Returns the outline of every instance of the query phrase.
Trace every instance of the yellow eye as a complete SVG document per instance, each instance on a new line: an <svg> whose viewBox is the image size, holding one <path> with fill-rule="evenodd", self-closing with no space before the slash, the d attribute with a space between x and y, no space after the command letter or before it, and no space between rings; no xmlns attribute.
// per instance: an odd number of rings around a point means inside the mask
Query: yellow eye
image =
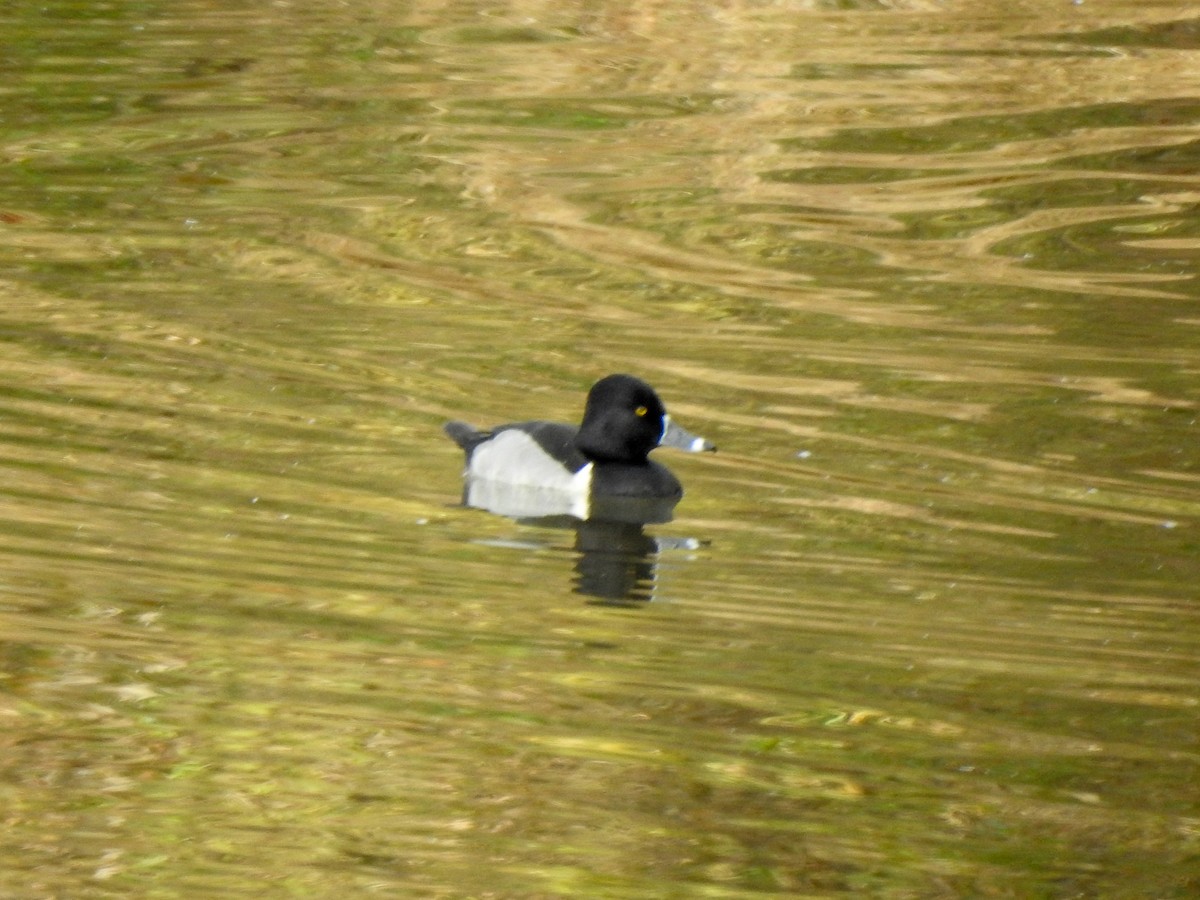
<svg viewBox="0 0 1200 900"><path fill-rule="evenodd" d="M638 406L634 411L636 416L640 417L644 417L648 412L648 408L644 406Z"/></svg>

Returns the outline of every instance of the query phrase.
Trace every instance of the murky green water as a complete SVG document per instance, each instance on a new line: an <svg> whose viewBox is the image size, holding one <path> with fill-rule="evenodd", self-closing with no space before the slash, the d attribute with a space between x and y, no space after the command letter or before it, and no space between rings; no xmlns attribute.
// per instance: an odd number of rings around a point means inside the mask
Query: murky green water
<svg viewBox="0 0 1200 900"><path fill-rule="evenodd" d="M1189 2L865 2L719 5L278 4L188 1L8 4L0 108L0 720L0 893L12 898L189 897L1193 897L1200 889L1200 443L1200 20ZM657 386L675 415L722 447L715 457L660 453L688 490L671 524L651 526L603 573L605 537L529 526L459 506L461 458L440 423L577 418L589 383L609 371L634 371ZM596 602L613 577L632 593L627 605Z"/></svg>

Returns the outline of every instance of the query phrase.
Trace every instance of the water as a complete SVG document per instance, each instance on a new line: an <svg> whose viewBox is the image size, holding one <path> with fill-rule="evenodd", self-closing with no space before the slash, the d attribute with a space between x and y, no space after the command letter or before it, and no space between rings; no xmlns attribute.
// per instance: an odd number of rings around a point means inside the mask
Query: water
<svg viewBox="0 0 1200 900"><path fill-rule="evenodd" d="M538 7L57 2L5 9L0 311L0 650L4 825L0 893L14 897L386 895L436 897L1193 897L1200 882L1197 747L1200 308L1196 285L1200 28L1189 3L912 3ZM459 506L461 458L440 423L577 418L588 384L607 371L634 371L657 386L674 415L721 446L717 455L660 454L688 491L672 522L618 535L527 525Z"/></svg>

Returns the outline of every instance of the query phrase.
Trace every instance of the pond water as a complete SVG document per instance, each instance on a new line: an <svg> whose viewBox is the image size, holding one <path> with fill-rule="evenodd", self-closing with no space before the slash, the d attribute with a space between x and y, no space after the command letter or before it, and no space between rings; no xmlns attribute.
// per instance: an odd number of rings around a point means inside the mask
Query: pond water
<svg viewBox="0 0 1200 900"><path fill-rule="evenodd" d="M1200 17L1186 0L856 0L765 3L253 3L230 0L5 4L0 242L0 719L0 893L9 898L192 897L1195 897L1200 890L1200 285ZM462 506L461 454L440 430L451 417L482 425L537 417L576 422L589 384L608 372L632 372L655 384L674 416L721 447L717 454L655 453L686 486L672 521L618 532L533 525Z"/></svg>

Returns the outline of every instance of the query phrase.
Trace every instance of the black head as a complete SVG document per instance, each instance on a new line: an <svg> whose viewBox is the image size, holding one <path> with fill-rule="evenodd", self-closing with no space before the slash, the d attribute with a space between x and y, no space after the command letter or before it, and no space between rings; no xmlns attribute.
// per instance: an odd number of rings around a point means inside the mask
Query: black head
<svg viewBox="0 0 1200 900"><path fill-rule="evenodd" d="M665 409L659 397L648 384L632 376L616 374L608 376L597 382L589 392L581 425L575 440L577 448L590 460L644 464L650 451L658 445L665 428Z"/></svg>

